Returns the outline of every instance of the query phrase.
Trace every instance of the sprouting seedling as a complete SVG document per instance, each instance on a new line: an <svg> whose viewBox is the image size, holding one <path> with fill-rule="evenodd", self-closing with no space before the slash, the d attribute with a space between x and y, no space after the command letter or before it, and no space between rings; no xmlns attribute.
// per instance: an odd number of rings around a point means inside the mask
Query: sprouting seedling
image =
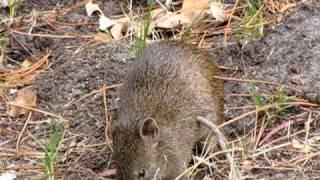
<svg viewBox="0 0 320 180"><path fill-rule="evenodd" d="M253 89L252 87L250 91L251 97L251 98L256 106L260 107L266 105L266 101L264 97L262 95L258 90L257 87L253 87Z"/></svg>
<svg viewBox="0 0 320 180"><path fill-rule="evenodd" d="M9 15L9 16L11 19L15 16L16 10L20 4L21 4L22 0L8 0L7 3L8 1Z"/></svg>
<svg viewBox="0 0 320 180"><path fill-rule="evenodd" d="M276 96L273 97L271 101L274 103L284 103L289 101L297 97L295 96L287 96L284 92L284 86L280 86L276 95ZM278 105L274 107L276 108L275 109L277 113L281 112L290 107L292 106L288 105L285 106L283 105Z"/></svg>
<svg viewBox="0 0 320 180"><path fill-rule="evenodd" d="M263 36L264 32L264 25L263 27L264 21L264 17L262 12L263 6L263 1L261 0L246 0L247 7L247 11L246 13L242 15L240 23L237 25L236 30L236 35L239 36L243 34L247 33L252 37L257 38Z"/></svg>
<svg viewBox="0 0 320 180"><path fill-rule="evenodd" d="M63 131L55 124L53 124L51 128L51 132L49 138L48 144L47 145L44 149L45 153L45 156L43 161L43 165L45 177L44 179L47 180L54 180L54 168L55 162L59 148L59 145L61 140L63 136Z"/></svg>
<svg viewBox="0 0 320 180"><path fill-rule="evenodd" d="M260 107L270 104L279 104L287 102L295 98L295 96L287 96L284 92L284 86L280 86L275 96L264 97L255 86L250 91L251 98L255 105L255 106ZM273 113L279 113L285 110L290 107L292 106L288 105L277 105L272 108L264 111L268 117L272 117L270 115Z"/></svg>
<svg viewBox="0 0 320 180"><path fill-rule="evenodd" d="M140 28L140 30L138 34L137 40L135 42L134 50L134 54L137 55L141 53L144 48L146 44L146 42L148 35L148 31L150 26L151 20L151 8L150 8L147 14L144 16L143 21L142 28Z"/></svg>

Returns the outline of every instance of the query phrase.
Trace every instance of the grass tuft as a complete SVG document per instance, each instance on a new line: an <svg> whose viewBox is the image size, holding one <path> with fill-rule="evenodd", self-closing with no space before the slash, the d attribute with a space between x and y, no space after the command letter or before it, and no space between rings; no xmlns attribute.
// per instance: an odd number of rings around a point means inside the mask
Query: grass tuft
<svg viewBox="0 0 320 180"><path fill-rule="evenodd" d="M138 34L138 36L135 42L134 49L134 55L136 56L142 52L142 51L145 47L147 38L148 38L148 31L150 26L151 20L151 8L150 8L147 14L144 16L143 21L142 28L140 28L140 30Z"/></svg>
<svg viewBox="0 0 320 180"><path fill-rule="evenodd" d="M263 1L261 0L245 0L245 1L247 5L247 10L241 17L240 23L237 26L236 35L239 37L246 35L253 38L259 38L263 36L264 34L264 24L265 20L263 14Z"/></svg>
<svg viewBox="0 0 320 180"><path fill-rule="evenodd" d="M15 16L16 12L16 9L19 7L23 0L8 0L9 16L11 19Z"/></svg>
<svg viewBox="0 0 320 180"><path fill-rule="evenodd" d="M266 97L261 94L257 87L253 87L250 91L251 98L257 108L272 104L279 104L288 102L296 98L295 96L287 96L284 92L284 86L281 86L278 90L276 94L272 96ZM290 105L276 105L276 106L270 109L264 110L264 113L269 117L271 117L271 115L276 115L281 112L285 110L290 107L292 106Z"/></svg>
<svg viewBox="0 0 320 180"><path fill-rule="evenodd" d="M59 145L63 135L63 131L55 124L54 123L51 129L51 133L49 139L49 141L47 147L43 150L45 150L45 156L44 160L43 165L45 176L44 180L54 180L54 168L55 162L59 148Z"/></svg>

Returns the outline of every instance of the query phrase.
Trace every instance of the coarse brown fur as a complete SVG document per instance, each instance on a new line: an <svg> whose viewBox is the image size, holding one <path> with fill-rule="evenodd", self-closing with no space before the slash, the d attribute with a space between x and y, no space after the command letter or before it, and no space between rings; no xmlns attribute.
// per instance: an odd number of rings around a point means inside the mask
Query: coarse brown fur
<svg viewBox="0 0 320 180"><path fill-rule="evenodd" d="M216 124L220 124L223 120L223 81L212 77L220 75L220 71L210 55L191 46L182 44L166 42L155 43L146 47L142 53L129 65L129 69L122 87L120 91L120 107L118 111L118 118L115 122L113 130L114 157L116 165L118 179L127 180L141 179L146 180L152 179L156 176L159 179L171 180L183 172L188 163L191 159L194 145L208 135L209 131L206 127L200 125L196 120L196 116L202 116L212 121Z"/></svg>

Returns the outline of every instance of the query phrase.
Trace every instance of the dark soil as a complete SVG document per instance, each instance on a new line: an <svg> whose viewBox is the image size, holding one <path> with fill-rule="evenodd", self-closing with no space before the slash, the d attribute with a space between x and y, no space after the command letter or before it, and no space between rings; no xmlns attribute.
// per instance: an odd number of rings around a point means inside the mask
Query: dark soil
<svg viewBox="0 0 320 180"><path fill-rule="evenodd" d="M37 24L33 29L32 33L65 34L77 34L77 38L70 38L33 37L12 33L15 37L9 36L11 40L8 44L8 50L6 55L21 62L32 54L37 55L52 51L50 60L53 64L50 71L43 73L38 79L37 83L33 86L38 95L38 108L63 117L59 119L43 115L36 116L28 127L19 148L37 151L42 151L38 144L44 144L49 135L50 127L53 121L57 121L64 125L65 129L64 141L61 146L57 163L57 175L66 179L96 179L101 178L98 173L105 169L113 167L110 147L105 144L105 110L103 102L103 96L101 92L92 95L79 101L75 101L90 93L103 87L120 84L132 49L130 42L88 44L89 39L80 36L93 35L98 31L96 17L87 17L84 8L75 1L54 0L46 1L24 0L18 11L18 15L29 14L32 8L40 11L71 7L66 11L57 11L48 12L46 16L40 16ZM314 102L320 102L320 1L308 5L302 5L281 24L260 40L245 44L240 42L223 48L214 48L208 51L217 59L219 65L227 67L224 71L224 76L236 78L262 80L275 82L299 89L303 93L298 93L289 90L285 93L294 94L301 98L305 97ZM251 87L256 86L265 94L272 94L280 87L263 84L256 84L233 81L227 81L225 89L225 107L233 107L253 104L250 98L234 96L234 94L248 94ZM1 104L0 135L0 149L15 149L15 142L23 125L24 120L9 120L5 113L5 107ZM33 159L31 162L29 157L8 157L0 155L0 172L14 165L40 168L41 159ZM268 171L252 170L252 177L268 179L276 179L292 177L311 178L308 173L298 172ZM243 120L226 127L227 137L231 139L243 135L255 120L255 116L249 116ZM121 1L105 0L100 2L104 12L108 16L121 14ZM110 121L115 120L114 112L117 107L117 97L116 88L107 89L107 102ZM19 179L27 179L40 176L38 171L26 168L19 172ZM230 110L226 108L225 115L228 120L250 110ZM293 107L287 113L280 117L279 121L288 119L290 115L302 111L304 107ZM29 21L23 21L16 26L26 33L32 25ZM24 45L28 52L18 44L17 40ZM311 163L306 165L312 169L315 165ZM66 23L74 24L74 26L66 25ZM39 140L36 144L35 139Z"/></svg>
<svg viewBox="0 0 320 180"><path fill-rule="evenodd" d="M273 82L295 88L299 92L293 91L287 91L287 94L295 95L306 98L315 103L320 103L320 76L319 72L320 64L319 52L320 44L320 31L318 27L320 27L320 2L315 2L312 6L303 5L298 8L277 27L260 40L248 43L241 43L233 44L225 48L215 48L209 51L217 60L219 64L230 68L232 71L229 70L225 71L226 76L245 79L261 80ZM261 92L270 95L276 92L279 87L264 84L240 83L230 81L226 86L225 90L227 95L226 101L226 105L230 104L245 105L250 104L251 100L247 98L228 98L228 94L235 93L249 93L250 87L257 86ZM226 114L228 118L236 117L240 111L236 113L232 112ZM243 121L249 123L249 119Z"/></svg>
<svg viewBox="0 0 320 180"><path fill-rule="evenodd" d="M296 9L294 13L287 18L281 25L277 27L267 35L258 41L246 44L238 44L229 46L228 48L214 49L212 53L222 64L226 64L226 57L233 68L237 68L241 71L243 76L247 79L261 79L287 85L299 89L309 100L320 102L320 75L318 70L320 67L319 59L320 37L320 31L318 27L320 26L320 3L316 2L313 6L303 6Z"/></svg>

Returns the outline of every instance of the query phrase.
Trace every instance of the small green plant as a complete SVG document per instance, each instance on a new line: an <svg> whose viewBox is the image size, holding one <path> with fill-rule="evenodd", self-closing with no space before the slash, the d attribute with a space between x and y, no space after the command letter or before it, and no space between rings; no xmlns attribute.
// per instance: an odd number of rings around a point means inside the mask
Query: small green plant
<svg viewBox="0 0 320 180"><path fill-rule="evenodd" d="M266 101L265 99L259 91L257 87L254 87L250 90L251 98L256 106L260 107L266 105Z"/></svg>
<svg viewBox="0 0 320 180"><path fill-rule="evenodd" d="M264 22L265 22L262 9L263 7L263 1L261 0L245 0L245 1L247 5L247 11L241 16L241 20L239 24L237 25L236 30L236 34L239 38L240 37L246 34L254 38L258 38L264 35Z"/></svg>
<svg viewBox="0 0 320 180"><path fill-rule="evenodd" d="M143 21L142 27L139 32L138 35L138 36L135 42L134 49L134 55L137 55L141 53L144 48L146 44L147 36L148 38L148 33L151 21L151 7L146 15L144 16Z"/></svg>
<svg viewBox="0 0 320 180"><path fill-rule="evenodd" d="M51 133L50 135L48 144L44 150L45 152L45 156L44 160L43 165L45 176L44 180L54 180L54 168L55 162L57 155L59 147L60 142L63 136L63 131L55 124L54 123L51 129Z"/></svg>
<svg viewBox="0 0 320 180"><path fill-rule="evenodd" d="M277 93L274 96L266 97L262 95L256 87L253 87L250 91L251 98L255 105L255 106L259 108L260 107L271 104L279 104L287 102L295 98L295 96L288 96L283 92L284 86L282 86L278 89ZM277 114L281 112L290 107L292 107L289 105L276 105L276 106L267 110L264 110L264 113L269 117L271 117L272 114Z"/></svg>
<svg viewBox="0 0 320 180"><path fill-rule="evenodd" d="M293 96L288 96L283 92L284 86L281 86L278 91L276 95L272 97L271 98L271 102L276 103L284 103L294 99L295 98L297 97ZM292 106L289 105L279 105L275 106L275 109L277 113L281 112L290 107Z"/></svg>
<svg viewBox="0 0 320 180"><path fill-rule="evenodd" d="M15 16L16 10L22 2L22 0L8 0L9 16L11 19Z"/></svg>

